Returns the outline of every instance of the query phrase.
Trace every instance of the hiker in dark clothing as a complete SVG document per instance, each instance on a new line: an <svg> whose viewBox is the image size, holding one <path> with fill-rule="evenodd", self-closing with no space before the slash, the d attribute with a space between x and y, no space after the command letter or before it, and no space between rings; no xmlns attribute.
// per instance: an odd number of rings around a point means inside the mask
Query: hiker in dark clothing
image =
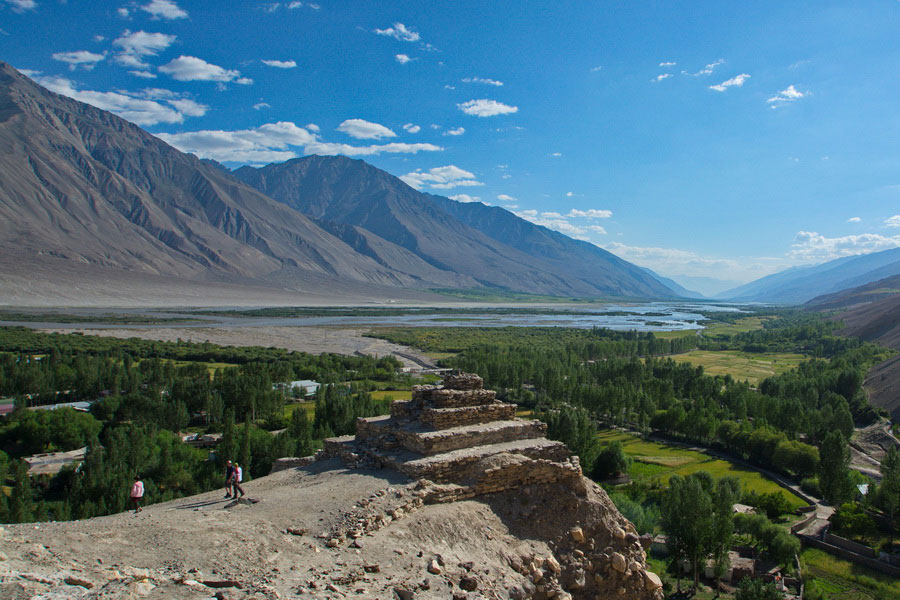
<svg viewBox="0 0 900 600"><path fill-rule="evenodd" d="M225 466L225 489L226 493L225 498L232 498L232 490L235 472L235 467L229 459Z"/></svg>

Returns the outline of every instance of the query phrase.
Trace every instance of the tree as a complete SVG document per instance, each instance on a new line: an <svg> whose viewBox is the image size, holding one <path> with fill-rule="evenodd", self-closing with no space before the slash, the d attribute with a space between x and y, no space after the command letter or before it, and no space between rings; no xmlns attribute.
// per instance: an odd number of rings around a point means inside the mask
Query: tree
<svg viewBox="0 0 900 600"><path fill-rule="evenodd" d="M890 522L892 539L897 526L897 517L900 506L900 452L896 447L892 447L886 454L881 463L882 482L878 489L876 502Z"/></svg>
<svg viewBox="0 0 900 600"><path fill-rule="evenodd" d="M312 435L312 430L305 409L301 406L295 408L291 416L291 422L288 430L292 437L296 442L296 449L293 455L301 457L311 455L315 450Z"/></svg>
<svg viewBox="0 0 900 600"><path fill-rule="evenodd" d="M250 446L250 432L251 426L249 413L245 419L242 434L239 457L239 464L243 467L244 480L249 480L250 476L251 458L252 458Z"/></svg>
<svg viewBox="0 0 900 600"><path fill-rule="evenodd" d="M733 507L740 496L741 488L740 480L733 476L718 479L712 498L714 511L711 526L711 534L709 540L709 549L712 555L717 582L716 591L717 597L719 593L718 582L729 566L728 555L733 536L734 526L734 512Z"/></svg>
<svg viewBox="0 0 900 600"><path fill-rule="evenodd" d="M821 457L819 467L819 483L825 500L837 507L853 497L853 487L849 472L850 456L849 448L843 435L838 431L832 431L826 435L820 451Z"/></svg>
<svg viewBox="0 0 900 600"><path fill-rule="evenodd" d="M235 426L234 413L230 408L226 413L223 434L218 445L217 454L218 461L222 466L226 460L235 460Z"/></svg>
<svg viewBox="0 0 900 600"><path fill-rule="evenodd" d="M9 504L9 512L10 522L15 523L30 522L33 518L32 494L29 476L27 475L28 467L26 462L22 460L16 460L13 468L14 476L14 482L11 496Z"/></svg>
<svg viewBox="0 0 900 600"><path fill-rule="evenodd" d="M777 590L773 583L764 583L759 579L747 577L740 582L738 589L734 596L735 600L783 600L784 594Z"/></svg>
<svg viewBox="0 0 900 600"><path fill-rule="evenodd" d="M625 454L621 441L614 441L605 448L597 455L592 472L592 475L595 479L602 480L614 477L627 471L633 460Z"/></svg>
<svg viewBox="0 0 900 600"><path fill-rule="evenodd" d="M690 563L693 575L693 590L699 585L699 562L707 556L713 515L712 499L703 479L693 474L686 477L675 475L670 479L668 493L663 496L662 510L663 526L668 535L668 545L675 561L686 560Z"/></svg>

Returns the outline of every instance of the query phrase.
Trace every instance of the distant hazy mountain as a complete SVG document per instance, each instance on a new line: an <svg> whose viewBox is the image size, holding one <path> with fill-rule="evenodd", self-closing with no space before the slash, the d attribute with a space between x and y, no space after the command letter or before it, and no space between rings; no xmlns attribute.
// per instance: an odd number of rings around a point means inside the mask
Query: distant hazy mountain
<svg viewBox="0 0 900 600"><path fill-rule="evenodd" d="M648 268L644 267L641 268L653 277L671 289L677 294L686 298L701 299L707 298L703 294L686 288L674 280L660 275Z"/></svg>
<svg viewBox="0 0 900 600"><path fill-rule="evenodd" d="M244 184L217 165L180 152L132 124L112 114L46 90L6 64L0 62L0 275L6 269L21 271L52 257L57 265L89 266L115 270L199 281L252 283L291 288L299 282L338 280L385 286L423 286L413 277L386 267L358 252L302 214Z"/></svg>
<svg viewBox="0 0 900 600"><path fill-rule="evenodd" d="M585 297L608 296L644 298L671 298L678 294L640 268L588 243L578 241L520 218L505 210L476 203L461 203L415 190L399 179L362 161L339 156L331 157L310 156L260 168L242 167L234 172L235 176L274 198L309 216L322 226L376 261L395 270L409 272L412 254L421 260L417 268L431 267L483 285L534 293ZM403 256L402 265L395 261Z"/></svg>
<svg viewBox="0 0 900 600"><path fill-rule="evenodd" d="M741 301L751 301L794 304L806 302L815 297L847 289L900 273L900 247L875 253L846 257L810 267L795 267L757 280L719 294L717 298Z"/></svg>
<svg viewBox="0 0 900 600"><path fill-rule="evenodd" d="M806 306L818 310L825 310L852 307L863 304L872 304L900 294L900 274L877 280L863 285L816 297L807 302Z"/></svg>

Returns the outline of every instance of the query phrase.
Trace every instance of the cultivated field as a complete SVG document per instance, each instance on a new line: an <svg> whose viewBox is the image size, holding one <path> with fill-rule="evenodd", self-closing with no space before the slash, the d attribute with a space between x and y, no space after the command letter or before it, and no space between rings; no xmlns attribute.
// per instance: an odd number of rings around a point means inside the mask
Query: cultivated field
<svg viewBox="0 0 900 600"><path fill-rule="evenodd" d="M606 430L597 435L605 443L620 441L623 445L625 453L634 459L628 474L636 481L650 481L655 479L665 483L673 474L686 475L699 471L706 471L716 478L731 475L736 476L747 490L751 490L761 494L782 491L793 509L805 505L803 501L775 483L753 470L741 467L724 460L713 458L705 454L687 449L644 440L631 434L613 430Z"/></svg>
<svg viewBox="0 0 900 600"><path fill-rule="evenodd" d="M673 360L703 367L706 374L711 375L730 375L737 380L746 380L754 386L765 378L783 373L797 367L806 357L800 354L786 353L752 353L728 350L718 351L696 350L687 353L670 356Z"/></svg>

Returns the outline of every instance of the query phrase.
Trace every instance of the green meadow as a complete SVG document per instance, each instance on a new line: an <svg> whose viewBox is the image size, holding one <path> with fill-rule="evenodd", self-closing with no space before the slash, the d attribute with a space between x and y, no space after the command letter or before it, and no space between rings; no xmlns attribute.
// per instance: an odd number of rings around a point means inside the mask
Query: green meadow
<svg viewBox="0 0 900 600"><path fill-rule="evenodd" d="M804 506L804 502L777 484L753 470L741 467L727 461L711 457L703 453L679 447L644 440L629 433L613 430L604 430L597 435L604 444L616 441L622 442L624 452L634 460L628 472L635 481L647 481L658 480L663 483L667 483L669 478L675 474L684 476L698 471L706 471L716 478L732 475L738 478L745 488L761 494L782 491L793 508Z"/></svg>
<svg viewBox="0 0 900 600"><path fill-rule="evenodd" d="M729 350L710 351L706 350L695 350L685 353L670 356L677 362L681 362L703 367L705 374L712 375L730 375L736 380L745 380L754 386L766 378L786 372L796 367L807 358L802 355L791 353L754 353Z"/></svg>

